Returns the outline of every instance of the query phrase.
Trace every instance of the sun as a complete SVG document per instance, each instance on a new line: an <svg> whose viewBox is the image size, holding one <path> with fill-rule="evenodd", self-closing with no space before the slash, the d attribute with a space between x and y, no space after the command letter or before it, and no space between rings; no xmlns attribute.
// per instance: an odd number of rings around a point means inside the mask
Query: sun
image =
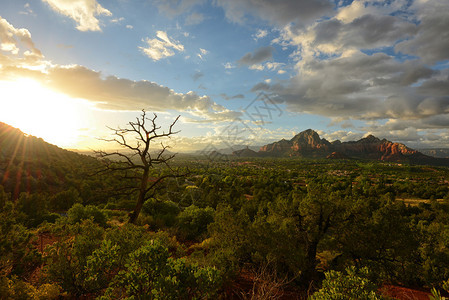
<svg viewBox="0 0 449 300"><path fill-rule="evenodd" d="M78 139L80 135L80 131L85 123L82 112L81 100L73 99L65 95L57 93L44 87L34 80L28 79L20 79L13 81L0 81L0 121L18 128L27 134L33 135L42 138L48 142L65 148L76 147Z"/></svg>

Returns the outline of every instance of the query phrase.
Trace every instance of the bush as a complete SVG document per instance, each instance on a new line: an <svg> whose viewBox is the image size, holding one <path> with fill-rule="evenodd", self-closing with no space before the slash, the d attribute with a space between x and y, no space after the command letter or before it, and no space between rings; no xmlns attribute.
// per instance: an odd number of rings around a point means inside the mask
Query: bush
<svg viewBox="0 0 449 300"><path fill-rule="evenodd" d="M368 268L363 268L357 271L354 266L346 269L346 274L336 271L329 271L324 273L326 277L322 284L322 288L311 296L309 299L314 300L337 300L341 299L356 300L370 300L385 299L376 293L377 289L378 289L376 285L368 279L369 273Z"/></svg>
<svg viewBox="0 0 449 300"><path fill-rule="evenodd" d="M117 257L120 267L124 264L126 259L130 253L141 247L144 243L149 237L144 228L128 223L120 227L111 228L107 230L105 236L105 240L110 241L114 246L118 246L117 252Z"/></svg>
<svg viewBox="0 0 449 300"><path fill-rule="evenodd" d="M103 211L97 208L96 206L92 205L83 206L82 204L77 203L71 207L67 213L68 221L71 224L79 223L84 220L92 218L94 222L104 227L106 224L107 218Z"/></svg>
<svg viewBox="0 0 449 300"><path fill-rule="evenodd" d="M147 242L141 247L130 254L125 269L121 270L112 280L105 294L101 299L118 299L127 297L141 299L183 299L210 298L216 293L221 284L219 273L215 268L201 268L195 265L190 265L183 259L175 259L171 258L167 248L159 240L152 240Z"/></svg>
<svg viewBox="0 0 449 300"><path fill-rule="evenodd" d="M90 282L86 280L89 275L86 271L88 258L95 250L99 248L102 242L104 233L104 229L90 219L76 224L65 226L60 235L60 240L46 248L44 257L46 262L43 273L50 283L55 283L61 286L64 290L77 297L91 293L105 287L98 286L100 284Z"/></svg>
<svg viewBox="0 0 449 300"><path fill-rule="evenodd" d="M214 211L211 207L201 208L191 205L178 215L178 230L179 234L182 239L193 240L199 240L203 238L207 231L208 225L213 222L214 218Z"/></svg>
<svg viewBox="0 0 449 300"><path fill-rule="evenodd" d="M43 284L38 287L36 287L17 278L13 276L12 278L4 277L0 278L0 299L30 299L37 300L58 299L60 295L60 287L55 284Z"/></svg>
<svg viewBox="0 0 449 300"><path fill-rule="evenodd" d="M150 225L153 229L157 229L165 227L169 227L173 226L176 222L176 216L179 214L180 210L179 206L175 203L171 201L159 201L153 198L151 198L144 203L142 210L145 214L153 218Z"/></svg>
<svg viewBox="0 0 449 300"><path fill-rule="evenodd" d="M23 276L32 272L41 262L41 258L40 254L35 247L31 244L33 236L31 232L22 225L16 223L16 214L14 210L13 203L8 201L4 205L0 213L0 277L11 274Z"/></svg>
<svg viewBox="0 0 449 300"><path fill-rule="evenodd" d="M82 201L77 190L76 190L72 188L71 189L64 191L61 192L51 197L49 203L49 209L54 210L63 210L63 211L67 210L72 207L75 203L81 203Z"/></svg>

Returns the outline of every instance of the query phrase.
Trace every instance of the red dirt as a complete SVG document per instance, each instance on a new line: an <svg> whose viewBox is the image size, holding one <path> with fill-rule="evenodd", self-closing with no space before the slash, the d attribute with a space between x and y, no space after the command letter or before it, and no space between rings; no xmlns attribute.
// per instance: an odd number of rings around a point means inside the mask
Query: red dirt
<svg viewBox="0 0 449 300"><path fill-rule="evenodd" d="M238 276L225 290L225 299L249 299L253 289L254 281L254 274L247 270L242 270ZM410 288L392 285L385 285L379 290L383 295L393 299L404 300L429 300L430 293L429 289ZM298 299L307 299L307 295L297 290L292 289L287 286L284 290L279 290L277 294L281 300Z"/></svg>
<svg viewBox="0 0 449 300"><path fill-rule="evenodd" d="M55 236L49 233L39 233L37 242L34 243L38 250L42 253L46 246L54 243L60 239L56 237Z"/></svg>
<svg viewBox="0 0 449 300"><path fill-rule="evenodd" d="M406 300L429 300L429 296L432 294L427 290L421 289L415 289L398 286L390 285L384 285L381 289L382 294L386 296L392 297L393 299Z"/></svg>
<svg viewBox="0 0 449 300"><path fill-rule="evenodd" d="M224 291L225 295L221 295L228 299L251 299L251 294L253 293L253 289L255 282L254 274L247 270L242 270L238 276ZM287 286L283 289L281 288L275 289L271 295L275 297L269 299L291 300L298 299L307 299L307 297L302 293Z"/></svg>

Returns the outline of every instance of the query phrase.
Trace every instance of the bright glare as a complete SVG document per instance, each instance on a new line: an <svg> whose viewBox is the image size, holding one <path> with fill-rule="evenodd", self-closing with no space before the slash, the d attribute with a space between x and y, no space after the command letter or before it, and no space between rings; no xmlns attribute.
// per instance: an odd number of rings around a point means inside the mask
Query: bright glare
<svg viewBox="0 0 449 300"><path fill-rule="evenodd" d="M82 115L82 110L81 101L73 99L45 88L35 81L28 79L22 79L14 81L0 81L0 121L18 128L25 133L39 137L50 143L67 148L76 146L80 134L80 130L84 127L86 122Z"/></svg>

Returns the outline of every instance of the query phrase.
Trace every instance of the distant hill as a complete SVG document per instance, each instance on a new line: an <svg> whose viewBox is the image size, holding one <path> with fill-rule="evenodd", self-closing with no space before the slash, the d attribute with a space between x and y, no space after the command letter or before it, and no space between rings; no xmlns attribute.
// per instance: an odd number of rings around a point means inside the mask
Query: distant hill
<svg viewBox="0 0 449 300"><path fill-rule="evenodd" d="M94 167L99 163L97 159L70 151L62 149L46 142L42 139L24 133L18 129L4 123L0 122L0 184L4 187L6 191L12 193L12 197L16 197L22 192L47 192L51 193L60 191L67 188L67 182L75 180L76 177L83 177L82 173L89 168Z"/></svg>
<svg viewBox="0 0 449 300"><path fill-rule="evenodd" d="M426 155L439 158L449 158L449 148L436 148L434 149L419 149L420 152Z"/></svg>
<svg viewBox="0 0 449 300"><path fill-rule="evenodd" d="M404 162L414 164L449 165L449 159L431 157L400 143L396 143L370 135L357 141L342 142L338 140L331 142L321 138L316 131L309 129L301 132L289 140L283 139L279 141L262 146L258 152L253 153L245 149L233 152L236 156L243 156L265 156L280 157L297 156L315 158L343 159L352 158L365 159L396 162Z"/></svg>

